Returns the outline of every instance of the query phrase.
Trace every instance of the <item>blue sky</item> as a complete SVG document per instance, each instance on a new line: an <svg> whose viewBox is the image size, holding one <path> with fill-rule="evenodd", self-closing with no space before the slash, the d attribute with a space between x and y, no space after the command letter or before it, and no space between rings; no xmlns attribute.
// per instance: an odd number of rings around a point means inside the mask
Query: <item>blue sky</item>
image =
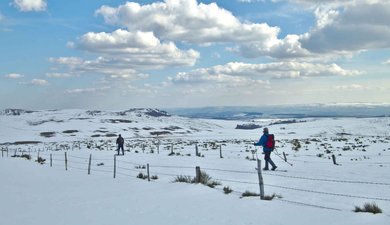
<svg viewBox="0 0 390 225"><path fill-rule="evenodd" d="M390 1L366 0L236 0L222 1L170 0L163 1L71 0L64 1L43 0L5 0L0 2L0 108L52 109L75 108L98 109L123 109L133 107L158 107L247 106L326 103L390 103Z"/></svg>

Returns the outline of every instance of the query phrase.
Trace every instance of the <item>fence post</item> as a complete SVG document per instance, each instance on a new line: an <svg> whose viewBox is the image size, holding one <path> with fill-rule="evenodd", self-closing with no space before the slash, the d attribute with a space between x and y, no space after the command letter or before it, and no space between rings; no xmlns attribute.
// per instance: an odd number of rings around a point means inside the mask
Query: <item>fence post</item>
<svg viewBox="0 0 390 225"><path fill-rule="evenodd" d="M195 148L196 156L199 156L198 149L198 145L196 143Z"/></svg>
<svg viewBox="0 0 390 225"><path fill-rule="evenodd" d="M6 150L7 152L7 158L8 156L8 149L9 151L8 146Z"/></svg>
<svg viewBox="0 0 390 225"><path fill-rule="evenodd" d="M171 154L174 154L173 147L173 142L171 145Z"/></svg>
<svg viewBox="0 0 390 225"><path fill-rule="evenodd" d="M114 173L113 178L116 178L116 156L114 153Z"/></svg>
<svg viewBox="0 0 390 225"><path fill-rule="evenodd" d="M92 154L90 154L88 168L88 175L90 175L91 165L91 160Z"/></svg>
<svg viewBox="0 0 390 225"><path fill-rule="evenodd" d="M16 158L17 153L17 149L15 149L14 155Z"/></svg>
<svg viewBox="0 0 390 225"><path fill-rule="evenodd" d="M259 181L260 195L260 199L263 199L264 197L264 185L262 176L261 171L262 170L261 165L261 160L257 159L257 165L258 177Z"/></svg>
<svg viewBox="0 0 390 225"><path fill-rule="evenodd" d="M285 152L283 152L283 154L285 162L287 162L287 158Z"/></svg>
<svg viewBox="0 0 390 225"><path fill-rule="evenodd" d="M38 153L40 153L38 149L37 158L37 162L39 162L40 154Z"/></svg>
<svg viewBox="0 0 390 225"><path fill-rule="evenodd" d="M52 167L52 154L50 154L50 167Z"/></svg>
<svg viewBox="0 0 390 225"><path fill-rule="evenodd" d="M336 162L336 158L334 154L332 154L332 158L334 165L338 165Z"/></svg>
<svg viewBox="0 0 390 225"><path fill-rule="evenodd" d="M223 158L222 153L222 145L220 145L220 158Z"/></svg>
<svg viewBox="0 0 390 225"><path fill-rule="evenodd" d="M67 170L67 161L68 163L67 156L67 152L65 152L65 170Z"/></svg>
<svg viewBox="0 0 390 225"><path fill-rule="evenodd" d="M201 171L199 166L196 166L196 174L195 181L196 183L200 183Z"/></svg>
<svg viewBox="0 0 390 225"><path fill-rule="evenodd" d="M2 157L4 157L4 152L3 154L4 150L2 147L1 151L2 153Z"/></svg>
<svg viewBox="0 0 390 225"><path fill-rule="evenodd" d="M147 163L147 172L148 180L150 183L150 176L149 163Z"/></svg>

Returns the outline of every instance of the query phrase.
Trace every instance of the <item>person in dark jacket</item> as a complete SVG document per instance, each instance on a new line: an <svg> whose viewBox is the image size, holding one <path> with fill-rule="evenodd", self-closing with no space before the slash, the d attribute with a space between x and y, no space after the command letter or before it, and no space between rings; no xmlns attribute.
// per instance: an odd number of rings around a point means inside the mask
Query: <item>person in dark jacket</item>
<svg viewBox="0 0 390 225"><path fill-rule="evenodd" d="M275 170L277 167L272 160L270 155L273 149L271 148L266 147L266 143L268 139L269 132L268 128L264 128L263 130L263 134L257 143L254 143L255 146L262 146L263 148L265 164L265 167L262 169L265 170L269 170L269 169L268 165L271 164L272 168L271 170Z"/></svg>
<svg viewBox="0 0 390 225"><path fill-rule="evenodd" d="M121 135L120 133L119 136L116 141L117 147L117 151L119 156L120 154L120 148L122 151L122 155L124 155L124 140L122 136Z"/></svg>

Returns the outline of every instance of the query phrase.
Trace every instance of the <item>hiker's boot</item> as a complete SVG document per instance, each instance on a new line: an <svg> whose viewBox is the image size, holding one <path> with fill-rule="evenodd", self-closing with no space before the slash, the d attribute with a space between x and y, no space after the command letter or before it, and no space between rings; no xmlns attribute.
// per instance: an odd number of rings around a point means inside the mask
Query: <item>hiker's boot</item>
<svg viewBox="0 0 390 225"><path fill-rule="evenodd" d="M278 167L276 166L274 166L274 168L273 166L271 170L275 171L274 170Z"/></svg>
<svg viewBox="0 0 390 225"><path fill-rule="evenodd" d="M269 168L268 167L264 167L263 170L269 170Z"/></svg>

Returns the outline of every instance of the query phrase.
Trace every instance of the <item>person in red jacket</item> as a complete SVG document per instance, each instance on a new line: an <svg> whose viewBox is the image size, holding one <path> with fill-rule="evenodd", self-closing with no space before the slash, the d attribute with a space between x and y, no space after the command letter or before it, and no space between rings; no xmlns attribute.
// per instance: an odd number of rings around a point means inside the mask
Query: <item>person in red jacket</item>
<svg viewBox="0 0 390 225"><path fill-rule="evenodd" d="M268 136L270 135L269 132L268 128L264 128L263 130L263 134L257 143L254 143L255 146L262 146L263 148L265 164L265 167L262 169L265 170L269 170L269 169L268 165L271 164L272 168L271 170L275 170L277 167L272 160L270 155L273 149L274 148L267 147Z"/></svg>

